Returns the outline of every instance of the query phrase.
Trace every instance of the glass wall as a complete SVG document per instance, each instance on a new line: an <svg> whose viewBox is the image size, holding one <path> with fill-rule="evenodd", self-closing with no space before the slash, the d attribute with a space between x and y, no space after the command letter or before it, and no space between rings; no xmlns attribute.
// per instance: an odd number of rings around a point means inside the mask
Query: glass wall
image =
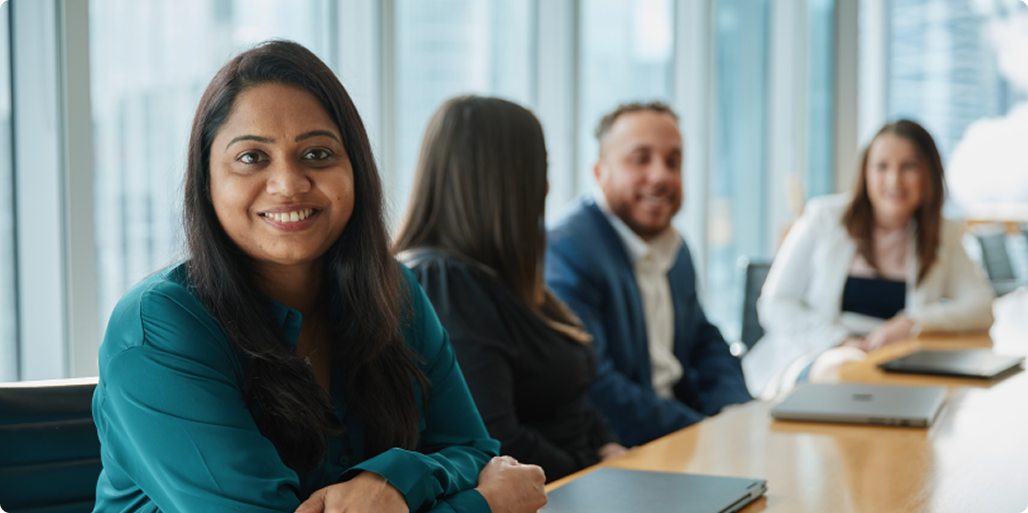
<svg viewBox="0 0 1028 513"><path fill-rule="evenodd" d="M804 189L806 199L834 192L834 103L834 0L806 0L807 16L806 34L808 38L807 51L807 162ZM844 189L849 184L842 184Z"/></svg>
<svg viewBox="0 0 1028 513"><path fill-rule="evenodd" d="M946 164L951 197L964 214L972 217L997 215L995 205L1028 206L1028 174L1023 165L1028 158L1023 141L1028 129L1028 77L1023 58L1028 50L1028 7L1020 0L891 0L887 14L889 39L887 62L887 115L889 119L910 118L922 123L933 135Z"/></svg>
<svg viewBox="0 0 1028 513"><path fill-rule="evenodd" d="M431 116L445 100L456 95L475 94L502 97L530 108L534 100L534 0L397 0L395 9L396 81L396 116L395 123L396 145L395 165L387 185L392 221L398 222L407 204L424 131Z"/></svg>
<svg viewBox="0 0 1028 513"><path fill-rule="evenodd" d="M744 282L743 264L748 261L771 262L782 234L780 227L769 221L776 204L791 203L834 192L834 0L809 0L792 6L802 17L795 33L774 35L771 27L776 8L784 8L768 0L717 0L713 1L714 90L711 168L708 174L706 312L730 342L740 338ZM792 112L777 112L794 119L795 135L778 139L799 148L796 169L772 169L769 142L775 134L771 134L771 71L781 74L782 70L772 70L772 53L783 60L792 60L784 53L799 56L788 83L800 88L803 94L788 93L797 99ZM774 198L783 191L790 198Z"/></svg>
<svg viewBox="0 0 1028 513"><path fill-rule="evenodd" d="M0 7L0 263L0 305L0 382L18 380L17 315L16 302L17 285L16 280L15 237L12 152L12 106L10 28L10 2L4 2Z"/></svg>
<svg viewBox="0 0 1028 513"><path fill-rule="evenodd" d="M598 156L598 146L593 134L596 126L602 116L624 102L660 100L669 103L672 92L672 72L674 41L674 9L671 0L589 0L580 3L580 28L578 102L578 191L588 191L593 183L592 166Z"/></svg>
<svg viewBox="0 0 1028 513"><path fill-rule="evenodd" d="M712 322L719 326L727 341L738 340L741 328L742 281L738 265L740 257L768 260L765 227L762 220L766 207L768 93L769 1L717 0L714 4L714 46L715 101L712 110L714 130L710 172L708 176L707 249L707 302L704 307Z"/></svg>
<svg viewBox="0 0 1028 513"><path fill-rule="evenodd" d="M98 315L102 334L114 305L133 283L182 258L181 203L187 141L194 111L202 92L219 67L241 49L270 38L286 38L302 43L328 62L331 45L325 20L331 20L329 0L179 0L171 3L131 0L90 0L91 76L95 165L95 211L98 276Z"/></svg>

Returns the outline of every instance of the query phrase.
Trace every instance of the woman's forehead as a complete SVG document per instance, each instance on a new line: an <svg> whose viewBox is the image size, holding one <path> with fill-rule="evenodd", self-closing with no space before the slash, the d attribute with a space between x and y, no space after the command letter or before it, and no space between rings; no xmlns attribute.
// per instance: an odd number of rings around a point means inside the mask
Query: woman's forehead
<svg viewBox="0 0 1028 513"><path fill-rule="evenodd" d="M285 137L290 139L298 135L316 130L329 131L341 140L340 129L318 99L310 92L297 86L275 83L267 83L248 88L238 95L226 120L215 139L226 137L230 134L244 132L268 138Z"/></svg>

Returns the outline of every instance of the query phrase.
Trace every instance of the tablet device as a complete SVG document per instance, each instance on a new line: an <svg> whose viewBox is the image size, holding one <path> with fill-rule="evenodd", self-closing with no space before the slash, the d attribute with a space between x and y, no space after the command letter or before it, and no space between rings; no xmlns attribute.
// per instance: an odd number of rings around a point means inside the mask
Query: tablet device
<svg viewBox="0 0 1028 513"><path fill-rule="evenodd" d="M891 372L937 375L985 379L991 379L1020 368L1024 360L1023 357L1004 356L996 355L989 349L972 349L970 350L921 350L900 358L879 364L879 368Z"/></svg>
<svg viewBox="0 0 1028 513"><path fill-rule="evenodd" d="M781 402L771 409L771 415L778 420L826 422L899 426L927 427L934 421L944 401L947 389L943 387L923 387L856 384L807 384L799 387Z"/></svg>
<svg viewBox="0 0 1028 513"><path fill-rule="evenodd" d="M735 513L764 494L766 487L766 480L645 471L610 468L599 468L594 471L570 482L548 494L548 504L539 511L547 513L613 513L636 512L659 513L667 512L684 513Z"/></svg>

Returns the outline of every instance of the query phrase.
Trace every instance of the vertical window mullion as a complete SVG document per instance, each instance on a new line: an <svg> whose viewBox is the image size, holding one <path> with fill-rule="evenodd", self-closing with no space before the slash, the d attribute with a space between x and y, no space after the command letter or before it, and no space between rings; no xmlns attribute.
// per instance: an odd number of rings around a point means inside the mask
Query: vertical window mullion
<svg viewBox="0 0 1028 513"><path fill-rule="evenodd" d="M5 2L0 7L0 96L0 160L0 203L3 209L0 215L0 263L0 295L0 382L19 380L19 361L17 291L17 275L16 228L14 214L15 206L13 164L13 141L11 111L12 107L11 56L11 31L10 2Z"/></svg>
<svg viewBox="0 0 1028 513"><path fill-rule="evenodd" d="M20 379L29 380L60 378L67 376L65 277L63 228L64 210L60 151L62 145L60 112L57 3L53 0L11 3L14 167L16 207L15 215L16 229Z"/></svg>
<svg viewBox="0 0 1028 513"><path fill-rule="evenodd" d="M65 269L65 302L67 310L67 329L68 373L72 378L97 375L97 354L99 343L97 302L96 227L94 220L94 196L93 147L89 41L89 6L87 0L61 0L58 5L59 15L59 63L62 80L58 85L61 97L62 137L62 162L65 215L64 219Z"/></svg>

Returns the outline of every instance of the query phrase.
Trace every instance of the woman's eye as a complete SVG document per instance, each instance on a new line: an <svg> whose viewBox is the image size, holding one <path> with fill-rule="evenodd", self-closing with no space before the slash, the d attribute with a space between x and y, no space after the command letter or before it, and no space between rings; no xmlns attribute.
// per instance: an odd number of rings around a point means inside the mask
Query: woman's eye
<svg viewBox="0 0 1028 513"><path fill-rule="evenodd" d="M257 153L253 152L249 152L241 155L237 160L242 163L247 164L253 164L257 163L261 161L261 155Z"/></svg>
<svg viewBox="0 0 1028 513"><path fill-rule="evenodd" d="M307 152L304 156L305 159L312 160L325 160L331 157L331 153L329 151L322 149L314 149Z"/></svg>

